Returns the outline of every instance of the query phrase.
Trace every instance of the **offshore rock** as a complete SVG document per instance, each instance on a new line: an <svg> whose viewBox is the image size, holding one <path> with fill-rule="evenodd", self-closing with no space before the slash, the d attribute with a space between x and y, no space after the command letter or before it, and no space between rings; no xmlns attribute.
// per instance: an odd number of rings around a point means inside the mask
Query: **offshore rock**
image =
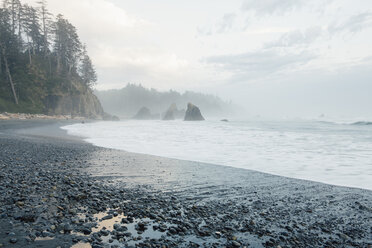
<svg viewBox="0 0 372 248"><path fill-rule="evenodd" d="M188 107L186 112L184 120L187 121L203 121L205 120L201 113L200 109L196 106L191 103L188 103Z"/></svg>
<svg viewBox="0 0 372 248"><path fill-rule="evenodd" d="M133 119L140 120L149 120L158 119L158 115L153 115L150 110L146 107L142 107L133 118Z"/></svg>
<svg viewBox="0 0 372 248"><path fill-rule="evenodd" d="M165 114L163 118L163 120L175 120L175 116L176 112L178 112L177 106L174 102L168 109Z"/></svg>

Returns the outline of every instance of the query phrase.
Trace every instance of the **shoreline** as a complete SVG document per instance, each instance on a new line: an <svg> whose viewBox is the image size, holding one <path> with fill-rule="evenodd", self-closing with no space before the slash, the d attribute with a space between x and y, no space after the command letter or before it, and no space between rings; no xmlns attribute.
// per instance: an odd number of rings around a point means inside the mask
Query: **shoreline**
<svg viewBox="0 0 372 248"><path fill-rule="evenodd" d="M333 186L349 188L354 189L359 189L372 191L372 189L370 185L354 183L346 183L342 184L341 182L333 182L329 180L322 180L318 178L318 181L315 177L297 176L291 176L284 173L276 173L271 171L267 171L256 169L250 168L246 168L242 166L232 165L222 163L224 162L219 163L215 161L213 162L209 162L206 160L191 160L187 158L182 158L156 154L152 154L148 151L148 153L144 152L133 151L127 150L124 148L113 145L102 145L98 144L101 142L92 142L88 140L92 138L72 134L67 134L71 137L76 137L85 141L86 142L98 147L109 149L115 149L113 150L123 151L141 156L153 156L153 158L162 158L178 160L186 162L195 163L218 166L229 167L243 170L244 171L252 171L270 175L277 176L285 178L294 179L324 184ZM68 130L62 127L60 127L64 130Z"/></svg>
<svg viewBox="0 0 372 248"><path fill-rule="evenodd" d="M56 137L41 135L40 131L51 130L46 132L55 135L60 122L52 121L39 128L40 123L31 121L7 123L0 121L1 166L0 175L0 189L2 197L0 228L4 230L11 220L13 226L9 231L12 235L0 233L0 244L12 247L51 247L55 246L68 247L75 243L88 242L94 247L106 247L110 244L131 246L145 244L173 247L208 247L212 246L221 247L295 247L317 247L321 246L338 247L343 245L365 247L372 244L370 221L372 217L372 192L368 190L335 186L278 176L220 165L213 165L132 153L111 149L96 147L78 138L60 132ZM94 218L100 213L109 220L119 217L121 222L110 230L95 230L94 226L103 222ZM18 238L14 245L9 242L12 237ZM74 234L87 232L92 231L86 236ZM41 216L49 218L37 220ZM41 192L36 191L36 186L40 188ZM29 199L29 195L36 199Z"/></svg>
<svg viewBox="0 0 372 248"><path fill-rule="evenodd" d="M85 117L68 115L52 115L38 114L18 113L13 113L4 112L0 113L0 121L3 120L83 120L87 119Z"/></svg>

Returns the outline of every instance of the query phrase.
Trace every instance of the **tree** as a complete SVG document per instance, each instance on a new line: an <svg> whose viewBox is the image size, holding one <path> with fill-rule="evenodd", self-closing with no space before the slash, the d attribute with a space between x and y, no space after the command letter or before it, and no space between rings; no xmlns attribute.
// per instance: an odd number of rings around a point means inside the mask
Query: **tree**
<svg viewBox="0 0 372 248"><path fill-rule="evenodd" d="M84 84L88 87L93 87L95 82L97 81L97 77L96 72L94 68L91 60L87 53L86 48L87 47L83 46L83 49L81 62L79 70L79 72Z"/></svg>
<svg viewBox="0 0 372 248"><path fill-rule="evenodd" d="M0 8L0 99L0 106L2 110L12 108L12 111L25 109L29 109L27 103L34 106L38 111L47 109L48 102L45 98L53 94L76 94L83 93L96 82L97 76L92 62L87 53L85 47L83 50L76 28L66 19L62 15L58 15L56 19L48 12L46 0L39 0L37 8L26 4L22 4L20 0L0 0L3 4Z"/></svg>
<svg viewBox="0 0 372 248"><path fill-rule="evenodd" d="M21 11L21 4L19 0L4 0L3 5L4 9L7 9L9 12L9 17L11 21L11 31L15 36L17 29L16 31L17 25L19 28L19 19Z"/></svg>
<svg viewBox="0 0 372 248"><path fill-rule="evenodd" d="M17 42L16 42L12 27L14 26L10 24L10 15L8 10L6 9L0 9L0 46L1 58L3 59L4 63L6 76L10 85L11 89L14 99L15 102L18 106L18 98L16 93L12 75L10 69L9 61L8 58L12 54L13 50L17 49Z"/></svg>
<svg viewBox="0 0 372 248"><path fill-rule="evenodd" d="M39 6L39 12L40 10L42 28L43 42L43 46L44 54L46 57L49 53L50 52L49 47L50 46L49 41L50 36L52 32L52 25L51 14L48 10L47 8L47 4L46 0L42 0L38 2Z"/></svg>
<svg viewBox="0 0 372 248"><path fill-rule="evenodd" d="M23 28L27 37L27 47L29 58L29 63L32 64L32 55L35 55L36 53L41 51L41 47L43 47L44 43L45 43L43 35L41 33L40 19L39 18L37 9L27 5L22 6L24 10L23 21Z"/></svg>
<svg viewBox="0 0 372 248"><path fill-rule="evenodd" d="M54 33L55 37L54 44L54 52L56 53L57 61L57 72L60 73L63 65L65 70L66 68L69 75L73 70L77 71L76 70L77 65L80 57L82 48L81 43L77 34L76 29L72 24L70 24L68 20L64 19L62 15L58 15L57 20L54 25Z"/></svg>

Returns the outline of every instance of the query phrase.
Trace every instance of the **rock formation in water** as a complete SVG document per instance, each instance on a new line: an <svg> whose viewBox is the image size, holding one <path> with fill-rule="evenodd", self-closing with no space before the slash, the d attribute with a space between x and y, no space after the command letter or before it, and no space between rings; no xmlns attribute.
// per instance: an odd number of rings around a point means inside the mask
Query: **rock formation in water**
<svg viewBox="0 0 372 248"><path fill-rule="evenodd" d="M203 121L205 120L201 113L200 109L196 106L191 103L188 103L188 108L187 108L184 120L187 121Z"/></svg>
<svg viewBox="0 0 372 248"><path fill-rule="evenodd" d="M163 118L163 120L175 120L175 116L176 112L178 112L177 106L174 102L168 109L165 114Z"/></svg>
<svg viewBox="0 0 372 248"><path fill-rule="evenodd" d="M156 114L152 114L150 110L146 107L142 107L133 118L133 119L140 120L150 120L159 119L159 116Z"/></svg>

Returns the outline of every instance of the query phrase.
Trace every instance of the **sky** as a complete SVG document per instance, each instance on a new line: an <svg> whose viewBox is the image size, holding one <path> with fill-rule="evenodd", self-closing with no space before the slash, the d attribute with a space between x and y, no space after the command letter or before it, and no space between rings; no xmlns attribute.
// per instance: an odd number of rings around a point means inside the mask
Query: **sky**
<svg viewBox="0 0 372 248"><path fill-rule="evenodd" d="M78 30L81 40L86 44L98 74L97 89L101 90L124 87L128 83L139 83L144 86L164 90L172 89L181 91L190 90L214 94L247 108L252 115L305 116L317 116L321 115L372 118L372 0L213 0L155 0L48 0L49 9L54 14L62 13ZM39 0L23 0L32 4Z"/></svg>

